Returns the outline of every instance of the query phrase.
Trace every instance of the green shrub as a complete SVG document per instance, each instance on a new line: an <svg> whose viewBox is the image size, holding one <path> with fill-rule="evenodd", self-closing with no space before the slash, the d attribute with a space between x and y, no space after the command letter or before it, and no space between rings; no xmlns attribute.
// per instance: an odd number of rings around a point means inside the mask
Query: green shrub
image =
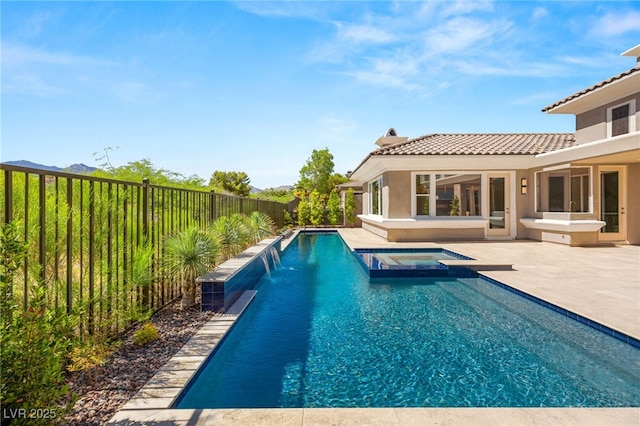
<svg viewBox="0 0 640 426"><path fill-rule="evenodd" d="M210 229L219 245L219 250L222 256L222 261L227 260L235 256L243 250L246 246L248 241L250 240L249 233L245 218L238 214L234 214L230 216L222 216L218 218L211 224Z"/></svg>
<svg viewBox="0 0 640 426"><path fill-rule="evenodd" d="M286 227L287 227L293 224L292 216L288 210L284 209L283 212L283 222L285 226Z"/></svg>
<svg viewBox="0 0 640 426"><path fill-rule="evenodd" d="M251 243L256 244L266 238L273 236L274 232L274 223L270 216L265 213L255 211L251 213L251 215L246 217L246 222Z"/></svg>
<svg viewBox="0 0 640 426"><path fill-rule="evenodd" d="M340 204L340 198L338 192L334 189L331 193L329 197L327 205L328 211L328 218L331 225L339 225L341 217Z"/></svg>
<svg viewBox="0 0 640 426"><path fill-rule="evenodd" d="M142 346L158 339L159 335L158 328L153 322L149 321L144 323L142 327L134 333L134 341L136 345Z"/></svg>
<svg viewBox="0 0 640 426"><path fill-rule="evenodd" d="M181 281L182 291L182 308L188 308L196 303L196 278L212 269L218 254L221 249L225 252L236 248L238 234L234 232L226 217L222 217L214 223L214 230L221 231L219 239L214 238L211 233L194 227L169 235L164 241L164 252L163 263L170 277L177 278Z"/></svg>
<svg viewBox="0 0 640 426"><path fill-rule="evenodd" d="M310 220L311 210L308 198L307 198L306 194L303 193L300 198L300 201L298 205L298 223L300 226L304 226L308 224Z"/></svg>
<svg viewBox="0 0 640 426"><path fill-rule="evenodd" d="M322 225L324 222L325 208L324 197L315 189L310 195L310 220L312 225L317 226Z"/></svg>
<svg viewBox="0 0 640 426"><path fill-rule="evenodd" d="M62 414L58 402L70 392L64 378L65 355L69 350L74 327L74 316L61 309L46 308L45 285L41 282L33 286L27 310L19 309L12 293L12 285L20 263L26 254L28 246L21 238L22 233L15 224L10 223L2 226L0 233L0 309L1 324L0 329L0 371L2 375L0 382L0 404L3 408L22 409L28 413L30 409L44 409L51 410L58 416ZM17 423L29 423L32 419L13 419Z"/></svg>
<svg viewBox="0 0 640 426"><path fill-rule="evenodd" d="M346 195L345 202L345 215L348 226L354 226L356 219L356 205L355 194L353 188L349 188Z"/></svg>
<svg viewBox="0 0 640 426"><path fill-rule="evenodd" d="M64 372L65 356L70 347L72 326L65 311L48 309L44 305L44 286L38 286L27 310L13 312L12 319L1 328L0 345L3 351L0 360L0 369L2 376L0 387L0 401L3 407L20 408L27 410L36 409L55 409L59 400L69 394L69 388L65 383Z"/></svg>
<svg viewBox="0 0 640 426"><path fill-rule="evenodd" d="M108 358L120 343L112 344L100 339L89 339L84 342L77 341L69 354L69 360L68 371L86 371L88 380L92 385L95 381L96 377L94 373L95 368L105 364Z"/></svg>

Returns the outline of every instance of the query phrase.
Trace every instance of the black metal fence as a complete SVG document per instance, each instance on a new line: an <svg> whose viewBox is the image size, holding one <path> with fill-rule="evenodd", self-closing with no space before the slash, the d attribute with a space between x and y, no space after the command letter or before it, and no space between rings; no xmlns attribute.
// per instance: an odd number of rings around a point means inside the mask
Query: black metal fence
<svg viewBox="0 0 640 426"><path fill-rule="evenodd" d="M158 309L181 294L179 284L166 278L161 267L162 241L164 236L194 225L204 227L219 217L239 213L264 212L272 218L278 227L282 227L287 205L276 202L232 196L211 192L156 186L147 181L138 183L65 173L40 170L2 164L0 178L3 188L0 207L1 223L13 222L18 224L30 249L10 293L26 310L35 284L45 285L47 305L81 313L80 333L116 332L127 326L141 312Z"/></svg>

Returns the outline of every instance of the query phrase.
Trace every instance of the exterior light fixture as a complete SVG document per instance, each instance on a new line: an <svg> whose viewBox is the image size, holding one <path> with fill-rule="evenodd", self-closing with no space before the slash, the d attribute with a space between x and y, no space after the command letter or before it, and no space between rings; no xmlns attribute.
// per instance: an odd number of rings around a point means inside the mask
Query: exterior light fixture
<svg viewBox="0 0 640 426"><path fill-rule="evenodd" d="M527 178L521 178L521 194L527 194Z"/></svg>

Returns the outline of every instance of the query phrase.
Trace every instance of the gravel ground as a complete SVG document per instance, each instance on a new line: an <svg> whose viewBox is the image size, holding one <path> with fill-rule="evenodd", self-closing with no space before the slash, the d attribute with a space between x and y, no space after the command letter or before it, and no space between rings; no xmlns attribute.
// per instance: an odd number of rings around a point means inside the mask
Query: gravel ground
<svg viewBox="0 0 640 426"><path fill-rule="evenodd" d="M103 425L155 374L157 370L169 360L214 314L210 312L200 312L198 307L181 311L179 300L157 312L151 319L159 329L159 339L143 346L136 345L133 340L133 334L138 328L130 330L122 336L122 343L106 363L94 375L94 383L89 383L85 373L75 373L69 376L68 383L72 392L79 397L73 408L65 417L65 424L74 425Z"/></svg>

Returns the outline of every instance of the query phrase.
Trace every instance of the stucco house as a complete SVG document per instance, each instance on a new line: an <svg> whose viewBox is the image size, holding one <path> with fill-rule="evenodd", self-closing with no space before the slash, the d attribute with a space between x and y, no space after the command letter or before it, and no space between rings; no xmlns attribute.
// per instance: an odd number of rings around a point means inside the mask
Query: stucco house
<svg viewBox="0 0 640 426"><path fill-rule="evenodd" d="M566 134L431 134L410 139L398 136L393 128L375 142L379 147L369 154L350 175L351 180L362 184L362 227L391 241L418 241L462 239L531 239L575 245L588 245L618 243L640 244L640 111L640 62L636 67L560 100L542 110L549 114L573 114L576 118L576 132ZM640 60L640 45L622 53Z"/></svg>

